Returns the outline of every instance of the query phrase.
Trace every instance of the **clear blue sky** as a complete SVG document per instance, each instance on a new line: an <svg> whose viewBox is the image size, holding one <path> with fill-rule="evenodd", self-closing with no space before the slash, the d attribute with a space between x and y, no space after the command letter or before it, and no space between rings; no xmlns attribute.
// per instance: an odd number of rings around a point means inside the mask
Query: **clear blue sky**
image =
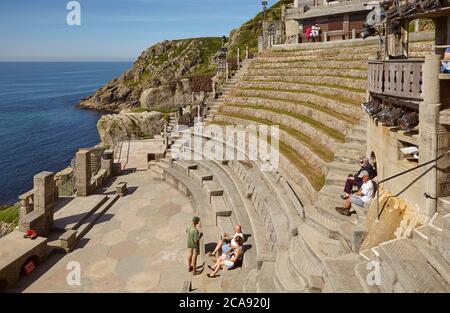
<svg viewBox="0 0 450 313"><path fill-rule="evenodd" d="M0 0L0 61L53 61L76 60L134 60L146 47L163 40L196 37L228 35L230 30L237 27L261 10L261 0L79 0L81 7L81 26L67 26L66 21L67 12L66 7L69 0ZM270 5L277 1L271 0Z"/></svg>

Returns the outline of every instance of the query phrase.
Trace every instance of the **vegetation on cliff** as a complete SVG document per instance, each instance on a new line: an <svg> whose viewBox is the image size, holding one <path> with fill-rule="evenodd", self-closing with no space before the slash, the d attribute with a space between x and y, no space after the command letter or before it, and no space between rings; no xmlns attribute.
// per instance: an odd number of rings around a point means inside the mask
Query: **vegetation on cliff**
<svg viewBox="0 0 450 313"><path fill-rule="evenodd" d="M78 107L97 109L118 112L124 109L169 110L181 104L189 103L189 97L192 92L211 91L211 85L210 78L215 74L215 63L213 57L222 45L222 37L206 37L167 41L162 42L152 46L144 51L133 64L132 68L85 99L80 103ZM229 49L229 59L232 64L236 57L236 48L241 48L242 56L247 45L251 54L256 54L258 47L258 35L262 30L263 13L261 12L253 18L231 32L227 45ZM281 18L281 7L293 2L291 0L281 0L267 10L266 20L276 20Z"/></svg>
<svg viewBox="0 0 450 313"><path fill-rule="evenodd" d="M126 108L138 108L140 104L140 98L143 91L153 88L167 87L160 90L159 94L164 93L160 98L165 98L169 97L165 93L174 93L179 88L181 93L185 91L181 86L181 80L198 80L198 77L207 76L211 77L214 72L214 64L212 61L212 57L217 50L221 47L222 39L218 37L211 37L169 41L165 41L152 46L144 51L134 63L132 68L123 74L118 78L114 79L95 93L82 101L79 106L86 108L103 109L117 112Z"/></svg>

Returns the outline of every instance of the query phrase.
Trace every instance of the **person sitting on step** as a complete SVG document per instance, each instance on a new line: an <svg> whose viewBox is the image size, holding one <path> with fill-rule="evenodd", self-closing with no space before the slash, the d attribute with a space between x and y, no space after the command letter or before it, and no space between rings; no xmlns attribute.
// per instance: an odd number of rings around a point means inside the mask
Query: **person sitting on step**
<svg viewBox="0 0 450 313"><path fill-rule="evenodd" d="M364 207L366 203L367 203L373 199L375 191L374 184L370 178L368 171L362 171L358 177L362 179L363 183L360 190L355 194L353 194L348 198L345 201L344 207L336 207L336 211L343 215L349 216L352 214L351 209L352 204L355 204L359 206Z"/></svg>
<svg viewBox="0 0 450 313"><path fill-rule="evenodd" d="M361 172L366 170L369 174L370 179L372 179L377 176L377 173L374 167L370 164L369 159L370 158L364 157L360 157L359 160L360 167L359 171L354 174L352 174L348 175L345 185L344 189L344 193L340 197L344 200L348 199L352 192L353 187L356 186L359 190L363 184L363 180L359 178Z"/></svg>
<svg viewBox="0 0 450 313"><path fill-rule="evenodd" d="M234 228L235 232L235 234L229 234L225 233L223 237L217 244L214 250L213 251L208 253L209 256L214 256L214 254L217 258L221 253L225 253L229 252L232 248L232 247L236 247L236 238L239 237L243 240L244 240L244 236L242 232L242 229L240 225L236 225Z"/></svg>
<svg viewBox="0 0 450 313"><path fill-rule="evenodd" d="M213 266L207 266L214 272L211 274L207 274L207 277L212 278L217 277L217 274L222 267L226 266L228 270L234 268L237 263L242 259L243 253L243 239L239 236L235 236L234 240L236 244L230 251L221 255Z"/></svg>

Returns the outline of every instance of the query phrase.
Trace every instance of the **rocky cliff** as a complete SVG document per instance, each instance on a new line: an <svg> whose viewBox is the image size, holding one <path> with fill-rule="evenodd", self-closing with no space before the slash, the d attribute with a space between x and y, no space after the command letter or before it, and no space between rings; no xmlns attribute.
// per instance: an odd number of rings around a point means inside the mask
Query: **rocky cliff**
<svg viewBox="0 0 450 313"><path fill-rule="evenodd" d="M204 88L199 88L198 80L202 79L209 81L214 71L212 56L221 46L222 38L198 38L193 39L166 41L157 44L144 51L134 63L131 69L127 71L119 77L112 80L106 85L80 103L78 107L105 110L116 112L129 108L161 109L166 110L180 104L192 102L191 94L193 91L200 92L208 92L209 84L203 84Z"/></svg>
<svg viewBox="0 0 450 313"><path fill-rule="evenodd" d="M150 139L155 135L159 134L164 128L166 121L162 113L155 111L151 112L134 113L130 112L122 112L119 114L111 114L105 115L98 121L97 126L102 143L112 144L118 140L123 140L126 138L146 138Z"/></svg>

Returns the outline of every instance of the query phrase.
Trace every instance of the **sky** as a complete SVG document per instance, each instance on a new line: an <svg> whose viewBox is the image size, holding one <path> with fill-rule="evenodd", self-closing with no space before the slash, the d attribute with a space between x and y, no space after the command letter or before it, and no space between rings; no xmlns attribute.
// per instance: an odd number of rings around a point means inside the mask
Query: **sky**
<svg viewBox="0 0 450 313"><path fill-rule="evenodd" d="M229 35L229 31L251 18L262 9L261 0L78 0L81 7L81 26L67 26L66 18L70 11L66 7L70 0L0 0L0 61L132 61L146 48L160 41L172 39ZM270 0L269 5L275 4L276 0Z"/></svg>

